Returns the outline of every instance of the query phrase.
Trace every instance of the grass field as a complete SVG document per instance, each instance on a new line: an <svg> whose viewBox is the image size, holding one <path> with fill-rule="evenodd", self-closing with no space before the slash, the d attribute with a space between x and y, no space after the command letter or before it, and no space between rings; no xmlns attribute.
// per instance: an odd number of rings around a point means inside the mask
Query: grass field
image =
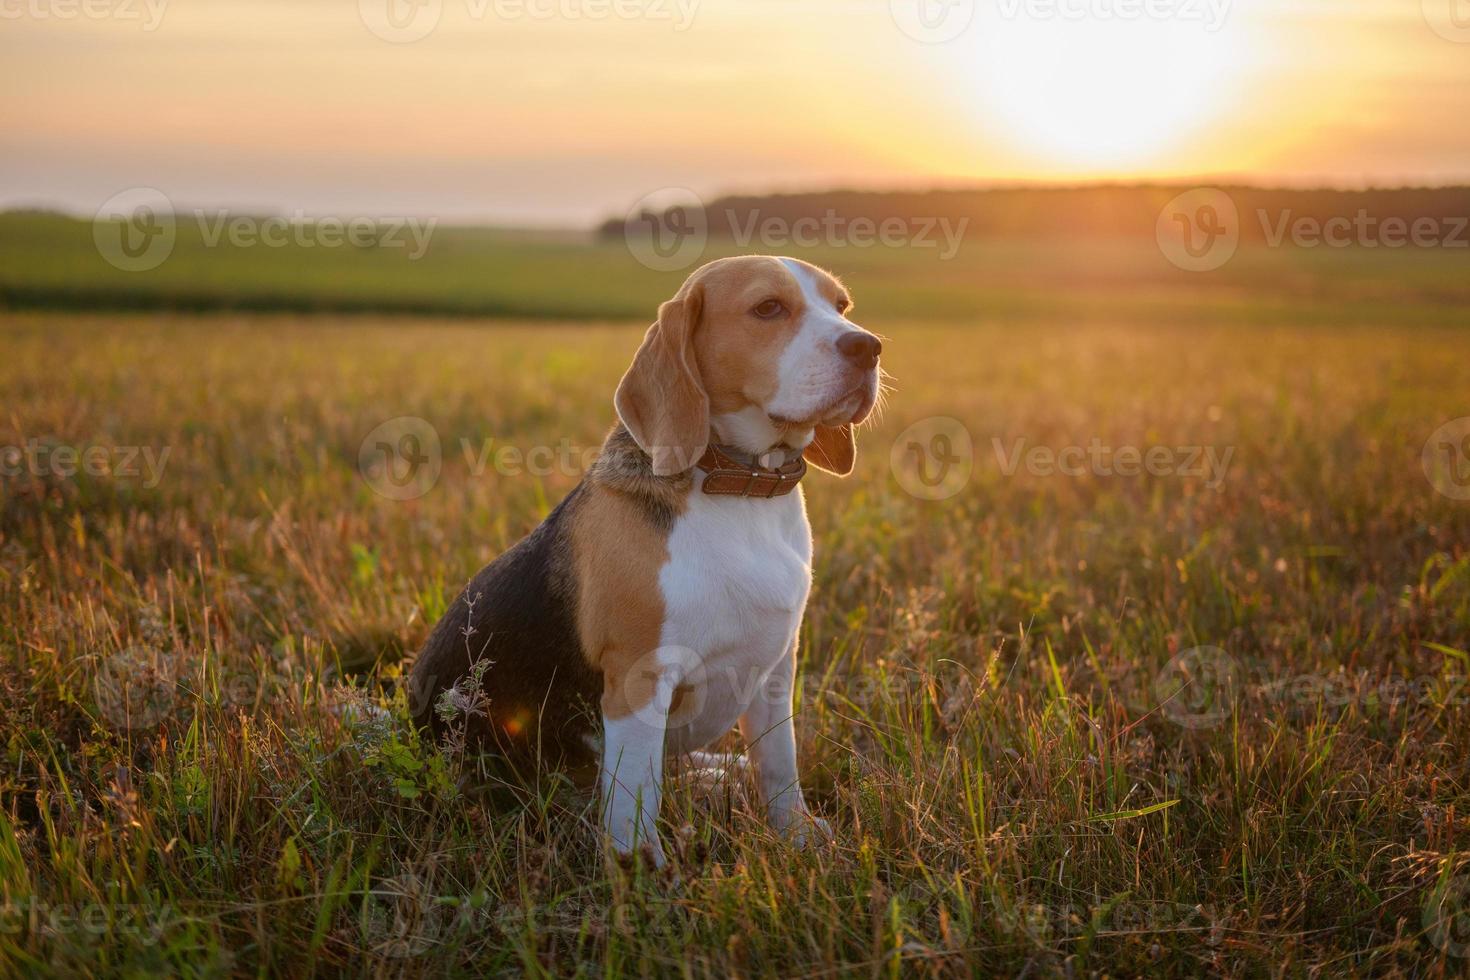
<svg viewBox="0 0 1470 980"><path fill-rule="evenodd" d="M642 266L623 243L574 233L534 233L442 226L426 231L421 256L411 233L398 229L392 247L234 246L209 218L180 214L173 248L157 268L127 272L106 262L94 241L94 223L52 215L0 214L0 308L95 310L360 312L581 321L643 319L670 293L670 274ZM865 315L892 320L944 322L1003 319L1020 322L1279 324L1298 325L1462 324L1470 299L1467 251L1454 248L1273 248L1246 244L1225 266L1204 276L1171 266L1152 238L1078 236L1009 236L966 240L949 259L934 234L935 247L889 248L851 244L802 249L777 244L743 250L796 254L855 279ZM711 239L703 258L742 252L731 240Z"/></svg>
<svg viewBox="0 0 1470 980"><path fill-rule="evenodd" d="M837 832L832 846L797 853L767 832L743 784L676 783L664 805L669 874L606 864L595 831L595 801L556 780L518 789L483 786L469 761L415 740L394 686L404 663L465 577L536 524L579 477L575 464L525 470L506 449L595 447L612 420L611 393L657 297L678 278L643 272L611 300L588 285L617 277L604 268L542 257L544 288L612 323L505 322L392 315L93 313L41 308L0 314L0 446L13 447L0 483L0 973L476 974L891 975L1005 974L1464 975L1470 962L1470 504L1435 490L1420 455L1436 428L1468 413L1462 280L1428 257L1254 253L1224 277L1085 285L1086 264L1049 279L997 244L1010 263L965 294L961 267L936 269L939 292L903 292L893 266L842 265L867 325L882 333L895 390L886 414L861 435L855 476L808 481L817 565L800 660L799 747L809 799ZM444 447L438 482L416 500L389 500L359 470L359 449L374 426L401 415L427 419ZM918 467L937 433L951 437L951 497L928 501ZM394 720L348 724L334 707L360 698L391 708ZM1091 452L1081 475L1058 473L1031 449ZM1122 448L1156 452L1147 474L1126 475Z"/></svg>

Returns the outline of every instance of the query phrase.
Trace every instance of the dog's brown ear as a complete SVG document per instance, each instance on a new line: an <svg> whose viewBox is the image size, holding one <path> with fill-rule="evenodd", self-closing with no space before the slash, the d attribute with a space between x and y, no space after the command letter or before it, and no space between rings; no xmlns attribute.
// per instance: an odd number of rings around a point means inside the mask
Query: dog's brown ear
<svg viewBox="0 0 1470 980"><path fill-rule="evenodd" d="M706 450L709 436L709 407L691 342L702 311L702 289L696 284L660 306L658 319L651 327L615 393L615 407L619 417L640 448L652 459L654 474L663 476L681 473L691 468Z"/></svg>
<svg viewBox="0 0 1470 980"><path fill-rule="evenodd" d="M855 462L855 439L851 423L835 427L818 425L814 431L814 438L804 452L805 459L813 465L839 476L846 476L852 472Z"/></svg>

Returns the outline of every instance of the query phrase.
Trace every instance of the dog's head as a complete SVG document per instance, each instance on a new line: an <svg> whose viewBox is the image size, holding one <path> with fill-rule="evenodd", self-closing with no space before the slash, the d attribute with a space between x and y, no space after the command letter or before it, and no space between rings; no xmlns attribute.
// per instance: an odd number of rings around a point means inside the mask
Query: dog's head
<svg viewBox="0 0 1470 980"><path fill-rule="evenodd" d="M806 450L809 462L842 476L852 471L855 455L853 428L873 410L879 387L880 339L847 319L853 302L837 278L801 260L768 256L742 256L713 261L692 273L672 300L664 302L614 397L617 414L640 447L651 457L655 474L670 475L688 470L707 449L712 425L721 438L756 453L781 443Z"/></svg>

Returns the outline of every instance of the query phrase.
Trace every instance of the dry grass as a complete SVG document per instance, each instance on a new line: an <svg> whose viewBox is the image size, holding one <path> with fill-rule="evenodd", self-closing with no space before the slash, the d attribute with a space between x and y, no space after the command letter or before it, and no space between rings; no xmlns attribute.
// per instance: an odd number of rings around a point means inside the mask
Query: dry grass
<svg viewBox="0 0 1470 980"><path fill-rule="evenodd" d="M1015 973L1464 974L1470 934L1470 662L1470 505L1436 493L1420 468L1420 448L1438 425L1463 414L1470 336L1459 330L881 325L896 389L883 422L863 435L854 479L813 478L808 496L817 542L816 584L803 638L800 749L810 799L838 832L833 847L796 853L768 834L740 785L676 788L664 806L675 875L605 865L593 831L595 803L556 781L514 791L465 778L475 764L415 741L393 688L401 666L460 582L543 516L578 476L474 472L461 447L595 446L611 420L610 391L636 343L637 326L525 327L372 319L117 318L11 314L2 318L0 445L46 444L170 450L161 478L14 472L0 482L0 743L0 972L783 974ZM1030 446L1234 447L1218 490L1194 476L1047 475L1002 467L1020 437ZM443 476L427 495L402 503L376 494L357 470L363 436L383 419L427 418L444 440ZM889 460L900 431L927 416L954 416L974 435L973 477L954 498L923 502L904 492ZM330 707L345 684L398 713L389 721L346 726Z"/></svg>

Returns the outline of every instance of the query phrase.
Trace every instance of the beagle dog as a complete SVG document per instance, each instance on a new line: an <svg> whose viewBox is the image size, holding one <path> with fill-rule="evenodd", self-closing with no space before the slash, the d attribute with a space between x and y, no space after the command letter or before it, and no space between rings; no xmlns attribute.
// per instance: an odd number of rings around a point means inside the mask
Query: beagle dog
<svg viewBox="0 0 1470 980"><path fill-rule="evenodd" d="M416 724L443 732L459 687L475 669L481 694L464 720L471 733L511 757L564 766L600 764L604 830L620 853L642 848L660 865L664 858L654 829L665 757L695 755L739 724L773 826L801 842L831 833L806 807L798 777L792 701L798 632L812 579L812 538L799 483L809 463L840 476L852 472L855 455L853 428L872 412L879 390L880 339L848 320L852 300L838 279L803 260L743 255L714 261L696 270L659 310L613 399L618 419L586 477L537 528L476 575L434 629L411 669L410 692Z"/></svg>

